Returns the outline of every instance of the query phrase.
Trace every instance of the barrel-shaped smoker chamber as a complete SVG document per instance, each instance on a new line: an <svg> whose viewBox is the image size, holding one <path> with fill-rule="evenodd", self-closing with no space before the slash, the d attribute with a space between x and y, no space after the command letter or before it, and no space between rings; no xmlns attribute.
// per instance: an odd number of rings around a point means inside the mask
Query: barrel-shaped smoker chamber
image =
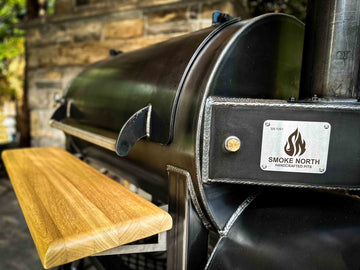
<svg viewBox="0 0 360 270"><path fill-rule="evenodd" d="M191 198L190 208L197 216L188 219L191 224L186 245L188 257L185 264L189 269L199 269L208 261L208 269L235 269L241 264L244 269L301 269L313 267L317 269L358 269L360 262L352 252L360 250L360 206L358 201L348 196L333 195L317 191L308 191L243 185L204 180L204 167L208 161L204 157L204 130L210 125L216 126L215 120L205 117L209 97L222 98L226 101L236 99L243 101L286 100L298 98L304 29L303 24L293 17L279 14L271 14L244 21L234 20L133 52L121 54L92 65L83 71L73 82L65 94L67 117L60 120L63 124L113 140L117 139L119 132L137 112L151 104L151 111L146 113L152 124L146 127L147 136L134 144L127 157L119 157L113 152L74 136L68 136L68 148L83 153L86 160L108 168L131 180L154 196L152 200L165 203L172 199L168 192L169 178L173 174L185 175ZM221 236L210 258L206 259L208 230L216 231ZM221 119L230 130L239 124L240 119L230 112L229 119ZM290 184L285 180L281 180L290 186L305 186L307 180L302 181L298 174L300 181ZM225 161L220 160L220 165L233 155L224 151ZM239 168L230 165L222 169L235 171ZM262 112L249 110L242 112L256 115ZM220 130L223 136L231 135L225 130ZM283 111L280 116L286 118L287 112ZM245 153L245 159L253 153ZM270 179L266 184L277 182Z"/></svg>
<svg viewBox="0 0 360 270"><path fill-rule="evenodd" d="M236 20L222 25L216 28L212 27L133 52L117 56L95 64L89 67L76 78L66 93L66 98L70 100L76 109L71 112L71 118L79 123L118 133L127 120L137 111L150 104L155 115L158 119L154 122L155 136L150 140L166 144L171 142L178 103L181 93L189 91L184 88L187 78L191 77L194 72L196 76L215 68L216 73L210 82L212 95L228 97L259 98L274 98L285 99L297 95L301 60L303 25L295 19L287 16L275 16L271 15L254 21L237 22ZM203 59L204 52L207 57L214 58L211 62L207 59L210 65L200 70L193 66ZM204 96L198 88L196 95L200 97ZM222 61L216 62L215 58L222 57Z"/></svg>

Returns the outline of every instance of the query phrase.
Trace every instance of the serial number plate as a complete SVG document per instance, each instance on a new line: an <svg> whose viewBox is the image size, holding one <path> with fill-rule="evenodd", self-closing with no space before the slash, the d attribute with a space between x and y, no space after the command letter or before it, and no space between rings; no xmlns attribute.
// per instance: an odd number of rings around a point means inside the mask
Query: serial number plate
<svg viewBox="0 0 360 270"><path fill-rule="evenodd" d="M287 121L271 120L266 120L263 125L263 129L261 155L260 166L262 170L269 171L322 174L326 171L329 145L331 129L331 125L326 122Z"/></svg>

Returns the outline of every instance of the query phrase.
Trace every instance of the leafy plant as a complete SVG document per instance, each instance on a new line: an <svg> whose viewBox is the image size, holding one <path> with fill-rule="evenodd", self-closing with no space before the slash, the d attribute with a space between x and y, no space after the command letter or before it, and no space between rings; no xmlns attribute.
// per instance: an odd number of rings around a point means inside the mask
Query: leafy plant
<svg viewBox="0 0 360 270"><path fill-rule="evenodd" d="M0 101L9 98L14 99L17 95L21 94L22 86L16 83L11 83L15 80L23 80L23 71L21 68L18 70L10 67L17 63L22 67L24 48L24 31L16 28L16 24L20 22L25 17L25 8L26 0L0 0Z"/></svg>

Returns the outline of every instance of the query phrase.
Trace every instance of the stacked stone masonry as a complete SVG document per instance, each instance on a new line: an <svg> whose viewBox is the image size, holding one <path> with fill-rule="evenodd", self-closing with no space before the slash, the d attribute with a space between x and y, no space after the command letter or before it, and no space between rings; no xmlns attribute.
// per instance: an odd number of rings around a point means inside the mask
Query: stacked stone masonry
<svg viewBox="0 0 360 270"><path fill-rule="evenodd" d="M56 95L60 96L75 76L86 66L92 63L109 57L109 49L115 49L127 52L210 26L212 13L217 10L237 16L246 17L245 0L229 1L149 0L57 0L55 4L55 15L30 21L24 25L28 47L28 60L29 102L31 122L32 146L44 146L55 145L64 147L64 134L49 127L49 119L57 105L54 99Z"/></svg>

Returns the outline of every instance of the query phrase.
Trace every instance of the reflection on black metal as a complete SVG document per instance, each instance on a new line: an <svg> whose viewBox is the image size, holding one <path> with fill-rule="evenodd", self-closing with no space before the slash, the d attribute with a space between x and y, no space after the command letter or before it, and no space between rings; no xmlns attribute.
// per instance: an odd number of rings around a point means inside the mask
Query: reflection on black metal
<svg viewBox="0 0 360 270"><path fill-rule="evenodd" d="M310 0L308 6L305 37L303 65L301 83L301 91L300 93L302 98L310 98L316 95L321 98L351 98L355 99L359 98L359 78L360 56L360 34L359 30L360 22L360 1L356 0Z"/></svg>
<svg viewBox="0 0 360 270"><path fill-rule="evenodd" d="M344 269L360 265L355 254L360 252L360 202L358 198L326 191L360 189L359 170L360 150L358 146L360 107L357 101L358 43L351 29L358 27L359 1L330 1L321 0L313 2L305 49L301 94L299 90L304 32L304 25L292 16L281 14L269 14L248 20L234 19L215 13L215 26L139 50L119 55L90 66L74 80L64 98L69 102L61 106L54 115L52 126L64 130L75 149L80 149L87 161L109 168L151 194L155 204L167 204L174 221L174 229L168 233L168 269L203 269L207 263L208 269L267 269ZM260 165L263 126L266 121L315 122L328 123L331 128L327 158L327 168L322 173L266 170ZM313 138L308 135L301 139L305 131L299 129L289 142L297 141L299 150L292 151L290 143L286 146L289 137L297 128L292 128L278 140L279 149L288 160L300 157L306 161ZM241 148L231 153L225 149L224 142L231 135L241 140ZM319 11L317 3L323 4L327 9ZM250 196L261 191L261 197ZM318 63L327 63L325 69ZM313 16L319 12L319 20ZM339 87L331 87L337 81ZM308 190L315 187L318 191Z"/></svg>
<svg viewBox="0 0 360 270"><path fill-rule="evenodd" d="M147 137L151 140L151 115L152 109L151 104L135 113L124 125L120 131L119 135L116 142L116 153L120 156L127 156L135 142L142 138Z"/></svg>

